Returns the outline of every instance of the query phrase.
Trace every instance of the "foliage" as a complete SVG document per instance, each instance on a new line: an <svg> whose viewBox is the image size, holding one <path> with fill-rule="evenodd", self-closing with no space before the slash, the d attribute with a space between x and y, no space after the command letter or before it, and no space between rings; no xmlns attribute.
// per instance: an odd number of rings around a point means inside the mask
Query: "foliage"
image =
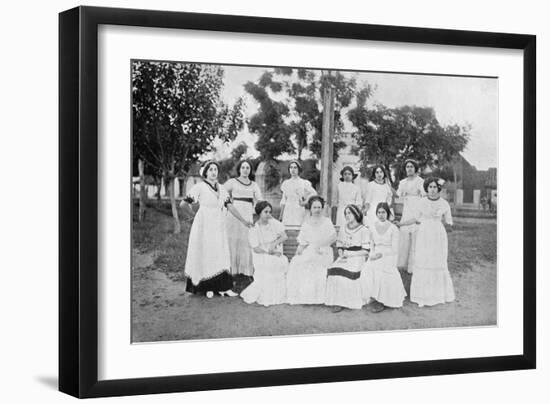
<svg viewBox="0 0 550 404"><path fill-rule="evenodd" d="M338 71L328 75L323 75L318 71L306 69L276 68L270 71L266 71L256 83L249 82L245 85L245 89L260 105L259 111L251 118L249 125L250 130L260 135L256 147L264 160L273 159L284 153L297 153L298 159L302 159L302 151L308 149L315 157L320 158L321 150L323 111L323 91L326 86L334 87L335 97L334 128L335 132L334 141L334 161L338 156L338 151L346 144L339 138L343 135L344 125L342 119L342 110L350 105L357 92L357 84L355 78L348 78ZM367 98L372 92L372 88L368 85L358 93Z"/></svg>
<svg viewBox="0 0 550 404"><path fill-rule="evenodd" d="M358 146L353 150L360 156L363 168L375 163L384 165L389 172L395 166L399 172L403 162L408 158L412 158L418 161L421 167L439 168L443 166L464 150L470 138L470 128L457 125L442 126L437 120L434 110L428 107L404 106L397 108L389 108L379 104L367 109L365 102L358 97L357 107L348 111L348 117L357 130L352 134Z"/></svg>
<svg viewBox="0 0 550 404"><path fill-rule="evenodd" d="M204 153L211 150L211 143L217 137L226 140L234 138L243 125L244 120L243 109L243 100L239 99L233 106L224 105L219 98L223 83L223 70L218 66L184 63L134 61L132 67L133 149L135 158L142 158L148 167L169 180L188 171L191 165Z"/></svg>

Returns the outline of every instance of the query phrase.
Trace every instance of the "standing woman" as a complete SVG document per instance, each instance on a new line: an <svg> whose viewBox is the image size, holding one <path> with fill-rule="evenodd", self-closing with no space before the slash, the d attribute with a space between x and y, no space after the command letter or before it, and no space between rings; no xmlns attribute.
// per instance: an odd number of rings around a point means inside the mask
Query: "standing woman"
<svg viewBox="0 0 550 404"><path fill-rule="evenodd" d="M224 185L230 196L234 207L247 222L252 222L255 202L262 199L261 192L258 185L252 180L253 176L251 163L247 160L241 160L236 167L237 177L229 179ZM240 274L251 277L254 272L251 249L248 242L248 230L234 215L227 215L226 221L227 233L230 236L228 240L230 255L230 271L233 276Z"/></svg>
<svg viewBox="0 0 550 404"><path fill-rule="evenodd" d="M344 209L346 224L340 227L337 241L338 259L327 269L326 305L333 306L332 312L336 313L341 311L345 308L354 309L360 309L363 305L362 289L360 279L362 269L369 252L370 246L369 242L370 238L369 230L362 224L363 216L361 210L358 206L351 204Z"/></svg>
<svg viewBox="0 0 550 404"><path fill-rule="evenodd" d="M299 175L302 171L302 165L297 161L291 161L288 167L290 178L284 181L281 186L282 193L280 219L284 225L294 225L298 226L302 224L305 216L305 206L309 197L317 194L309 181L301 178Z"/></svg>
<svg viewBox="0 0 550 404"><path fill-rule="evenodd" d="M403 223L408 222L412 219L415 219L418 211L418 206L423 196L425 196L424 183L423 179L418 175L419 165L415 160L407 159L404 164L406 174L406 178L400 181L397 193L399 197L403 198L403 209L401 219L397 225L400 229L400 239L398 259L398 268L405 269L411 274L414 263L414 251L417 227L413 220L410 225L403 226Z"/></svg>
<svg viewBox="0 0 550 404"><path fill-rule="evenodd" d="M338 183L337 192L338 209L337 210L336 225L342 227L347 223L344 212L346 207L352 204L358 206L362 206L362 202L361 191L358 185L353 182L357 176L352 167L346 166L340 171L340 183Z"/></svg>
<svg viewBox="0 0 550 404"><path fill-rule="evenodd" d="M376 165L373 169L371 179L367 186L364 210L366 213L364 221L364 224L370 227L375 223L377 219L376 208L378 204L383 202L391 206L392 198L392 191L386 171L382 165Z"/></svg>
<svg viewBox="0 0 550 404"><path fill-rule="evenodd" d="M399 240L399 231L395 225L391 223L390 219L391 215L390 208L387 203L383 202L378 204L376 208L377 216L377 221L370 227L371 243L371 253L367 262L361 275L361 280L363 287L363 296L365 304L374 299L374 303L371 309L372 312L379 312L385 309L385 307L397 308L402 307L403 301L406 295L400 274L397 268L397 259Z"/></svg>
<svg viewBox="0 0 550 404"><path fill-rule="evenodd" d="M255 210L259 218L254 227L250 229L249 238L255 270L254 276L254 280L240 295L246 303L257 303L266 306L285 303L286 299L286 273L288 269L288 261L287 257L283 255L283 248L282 244L287 238L285 231L284 225L271 216L272 211L272 207L270 203L266 201L261 201L256 204Z"/></svg>
<svg viewBox="0 0 550 404"><path fill-rule="evenodd" d="M196 294L205 294L209 298L213 297L215 293L222 295L237 296L232 290L233 284L232 277L229 270L230 266L230 257L225 222L226 208L241 222L243 227L249 227L253 224L245 220L233 206L229 195L222 185L217 182L219 167L217 163L211 161L206 164L202 170L203 181L194 185L180 206L186 206L191 209L191 203L198 203L199 207L190 230L185 269L185 274L187 278L186 291Z"/></svg>
<svg viewBox="0 0 550 404"><path fill-rule="evenodd" d="M443 219L450 228L453 224L450 206L447 201L440 197L443 180L432 177L424 181L424 188L427 193L427 198L423 198L419 204L416 220L411 218L419 225L416 237L416 244L414 262L414 268L411 282L410 299L421 307L425 305L431 306L436 304L454 301L455 297L453 284L448 268L448 243L447 232L442 222Z"/></svg>
<svg viewBox="0 0 550 404"><path fill-rule="evenodd" d="M307 206L310 214L303 223L297 238L298 244L296 255L292 258L287 275L287 302L291 304L324 304L326 295L326 281L327 269L333 261L333 251L331 245L336 239L336 233L331 220L322 215L325 203L322 197L316 195L309 198Z"/></svg>

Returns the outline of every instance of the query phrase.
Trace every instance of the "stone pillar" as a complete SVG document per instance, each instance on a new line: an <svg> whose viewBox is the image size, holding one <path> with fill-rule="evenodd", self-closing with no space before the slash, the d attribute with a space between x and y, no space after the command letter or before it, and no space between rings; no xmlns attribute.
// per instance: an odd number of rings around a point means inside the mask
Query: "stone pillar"
<svg viewBox="0 0 550 404"><path fill-rule="evenodd" d="M455 205L463 205L463 191L462 189L458 189L457 188L456 193Z"/></svg>
<svg viewBox="0 0 550 404"><path fill-rule="evenodd" d="M473 192L473 203L475 206L479 206L480 202L480 197L481 191L477 189L476 188Z"/></svg>

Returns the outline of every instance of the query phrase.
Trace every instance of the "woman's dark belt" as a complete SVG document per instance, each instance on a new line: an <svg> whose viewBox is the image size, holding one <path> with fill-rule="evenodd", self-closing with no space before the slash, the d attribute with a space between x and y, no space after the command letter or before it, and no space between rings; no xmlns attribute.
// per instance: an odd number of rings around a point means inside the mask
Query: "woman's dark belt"
<svg viewBox="0 0 550 404"><path fill-rule="evenodd" d="M235 201L240 201L247 202L253 204L253 198L235 197L233 197L232 200Z"/></svg>
<svg viewBox="0 0 550 404"><path fill-rule="evenodd" d="M361 271L356 272L350 271L340 267L334 267L332 268L328 268L327 273L327 277L330 276L341 276L347 278L351 280L356 280L360 278Z"/></svg>

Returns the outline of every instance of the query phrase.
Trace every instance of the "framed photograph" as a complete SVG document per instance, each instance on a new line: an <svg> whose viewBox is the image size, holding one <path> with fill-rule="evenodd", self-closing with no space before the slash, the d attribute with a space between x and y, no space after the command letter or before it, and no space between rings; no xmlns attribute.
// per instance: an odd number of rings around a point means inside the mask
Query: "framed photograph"
<svg viewBox="0 0 550 404"><path fill-rule="evenodd" d="M535 163L536 37L526 35L158 11L79 7L59 14L59 145L60 149L59 390L81 398L526 369L536 367L536 250Z"/></svg>

